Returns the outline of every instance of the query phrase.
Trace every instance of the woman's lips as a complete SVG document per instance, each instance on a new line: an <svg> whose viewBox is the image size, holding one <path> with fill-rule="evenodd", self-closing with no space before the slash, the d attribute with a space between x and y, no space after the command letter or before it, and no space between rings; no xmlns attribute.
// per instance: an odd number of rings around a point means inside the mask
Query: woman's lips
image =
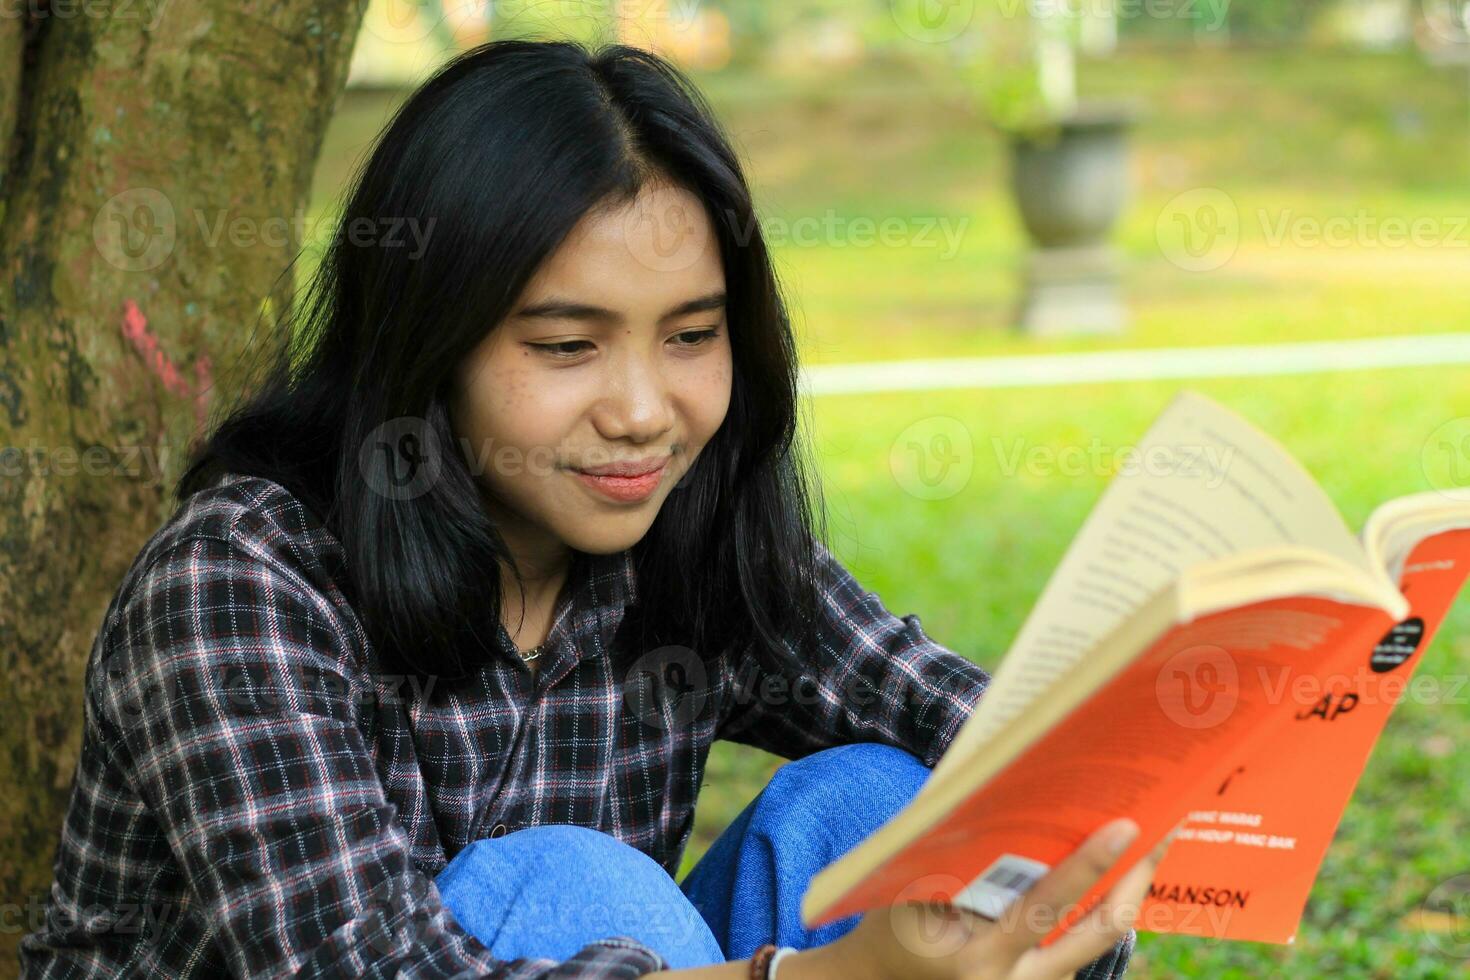
<svg viewBox="0 0 1470 980"><path fill-rule="evenodd" d="M667 464L666 460L657 469L645 474L630 477L590 474L574 469L572 474L587 486L611 499L621 502L636 502L647 498L657 489Z"/></svg>

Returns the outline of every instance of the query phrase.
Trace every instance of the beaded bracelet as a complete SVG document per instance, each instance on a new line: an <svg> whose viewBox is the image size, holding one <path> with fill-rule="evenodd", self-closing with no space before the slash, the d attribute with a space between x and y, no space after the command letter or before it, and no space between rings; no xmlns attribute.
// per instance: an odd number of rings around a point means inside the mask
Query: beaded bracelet
<svg viewBox="0 0 1470 980"><path fill-rule="evenodd" d="M750 962L751 968L748 980L767 980L767 967L778 947L773 943L767 943L758 948L752 956Z"/></svg>
<svg viewBox="0 0 1470 980"><path fill-rule="evenodd" d="M773 943L767 943L758 948L752 956L751 965L750 980L775 980L776 974L776 966L780 959L797 951L794 947L779 947Z"/></svg>

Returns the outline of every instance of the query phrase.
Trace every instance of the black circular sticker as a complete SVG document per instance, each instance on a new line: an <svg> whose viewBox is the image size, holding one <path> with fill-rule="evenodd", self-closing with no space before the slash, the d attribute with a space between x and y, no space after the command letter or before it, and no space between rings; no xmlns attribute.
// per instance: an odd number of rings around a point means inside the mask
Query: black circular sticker
<svg viewBox="0 0 1470 980"><path fill-rule="evenodd" d="M1374 672L1385 672L1395 669L1412 657L1421 643L1424 635L1424 624L1422 618L1412 617L1395 625L1375 646L1370 661L1370 666Z"/></svg>

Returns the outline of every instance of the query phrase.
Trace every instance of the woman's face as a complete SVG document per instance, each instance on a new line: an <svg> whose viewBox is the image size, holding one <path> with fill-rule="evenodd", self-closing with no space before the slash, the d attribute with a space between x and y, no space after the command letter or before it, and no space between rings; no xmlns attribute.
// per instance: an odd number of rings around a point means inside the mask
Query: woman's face
<svg viewBox="0 0 1470 980"><path fill-rule="evenodd" d="M510 313L460 365L450 411L457 438L513 551L526 556L554 555L565 546L603 555L630 547L645 535L663 503L723 421L731 398L732 358L725 317L725 283L719 248L701 202L689 192L666 183L650 184L627 206L590 212L539 269ZM652 477L590 480L578 471L629 462L639 471L663 465Z"/></svg>

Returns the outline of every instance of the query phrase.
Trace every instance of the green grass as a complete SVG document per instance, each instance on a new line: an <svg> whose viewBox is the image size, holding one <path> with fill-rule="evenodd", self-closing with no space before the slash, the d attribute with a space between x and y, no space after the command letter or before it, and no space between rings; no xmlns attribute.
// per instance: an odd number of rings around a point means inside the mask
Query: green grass
<svg viewBox="0 0 1470 980"><path fill-rule="evenodd" d="M992 669L1106 483L1106 474L1007 473L1000 447L1130 445L1179 387L1173 384L1142 383L1012 391L923 393L822 399L813 406L828 476L827 488L837 551L855 575L896 613L918 612L932 638ZM1470 674L1470 602L1462 600L1425 656L1419 675L1443 680L1446 703L1401 702L1374 754L1329 852L1294 946L1213 942L1184 937L1141 935L1134 973L1142 977L1225 976L1236 966L1243 976L1440 976L1466 964L1438 954L1417 926L1403 924L1437 882L1470 868L1470 706L1470 690L1448 686ZM1431 488L1420 462L1426 439L1445 420L1470 416L1470 389L1465 370L1450 368L1319 375L1310 379L1218 380L1190 385L1239 410L1274 435L1316 475L1354 529L1382 499ZM892 478L887 458L896 435L908 426L936 415L959 419L971 433L973 466L968 484L955 496L935 501L913 498ZM699 829L717 830L721 814L699 813Z"/></svg>
<svg viewBox="0 0 1470 980"><path fill-rule="evenodd" d="M1134 198L1118 229L1133 324L1124 336L1036 342L1011 328L1022 233L1006 197L1005 148L961 97L888 66L826 75L719 73L699 77L746 160L763 220L901 221L913 231L929 218L963 230L954 254L910 239L888 246L859 243L849 232L773 244L807 363L1359 337L1463 330L1470 305L1470 230L1456 228L1470 212L1470 90L1464 73L1428 68L1411 56L1311 50L1143 50L1083 68L1086 91L1134 96L1145 106L1134 139ZM995 666L1107 478L1003 472L995 443L1053 446L1130 445L1181 385L1171 382L821 398L810 409L839 558L895 612L918 612L934 639L988 667ZM1389 721L1327 856L1295 945L1286 947L1143 934L1131 975L1142 977L1434 977L1464 974L1468 963L1439 951L1411 916L1436 883L1470 869L1470 690L1450 703L1403 702ZM1432 431L1448 420L1470 416L1470 368L1444 367L1200 382L1192 386L1234 407L1281 441L1317 476L1354 528L1383 500L1429 487L1421 456ZM936 502L907 495L889 472L888 450L904 427L932 416L952 416L971 432L971 476L961 492ZM1171 200L1201 188L1219 188L1241 220L1240 247L1219 269L1192 273L1170 261ZM711 755L686 871L783 760L722 742ZM351 95L332 127L315 187L314 216L323 213L396 96ZM1370 233L1340 244L1272 240L1270 232L1285 217L1298 227L1358 215L1380 229L1384 220L1429 221L1439 242L1395 247ZM1470 672L1470 601L1462 598L1424 658L1419 674L1450 680Z"/></svg>

